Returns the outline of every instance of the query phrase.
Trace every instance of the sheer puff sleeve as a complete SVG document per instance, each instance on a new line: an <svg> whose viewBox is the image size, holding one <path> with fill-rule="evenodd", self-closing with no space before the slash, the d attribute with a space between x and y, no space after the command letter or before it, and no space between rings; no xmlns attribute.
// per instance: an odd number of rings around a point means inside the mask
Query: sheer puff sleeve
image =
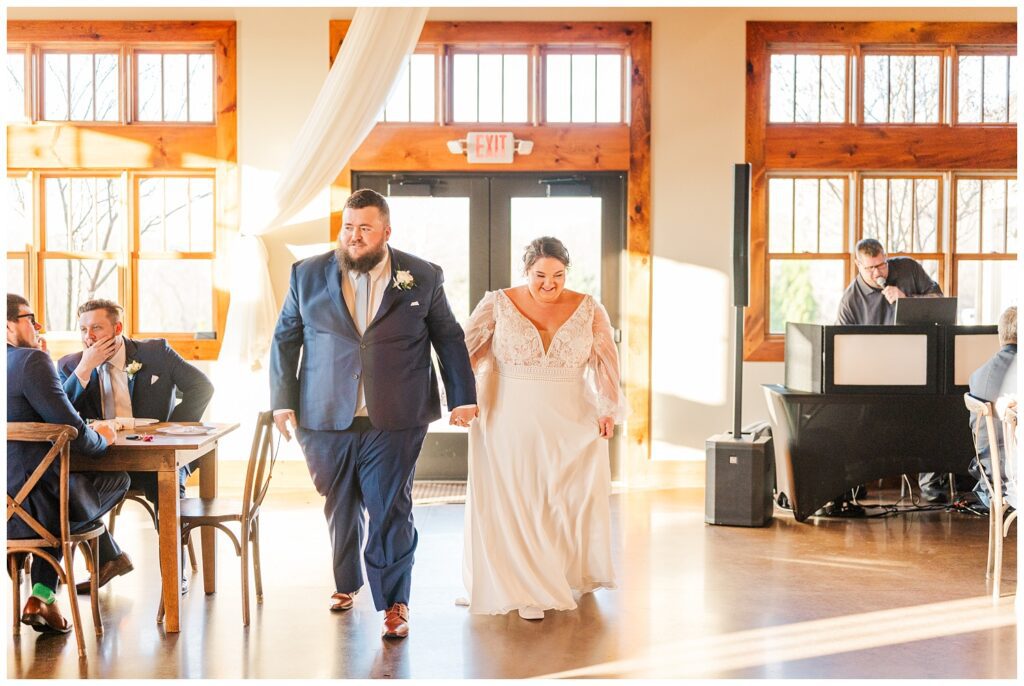
<svg viewBox="0 0 1024 686"><path fill-rule="evenodd" d="M589 363L593 374L597 395L597 404L599 416L611 416L617 424L623 423L626 414L625 399L620 387L620 376L618 354L609 317L604 307L595 301L592 329L593 337L593 346Z"/></svg>
<svg viewBox="0 0 1024 686"><path fill-rule="evenodd" d="M495 292L488 291L474 309L465 327L465 340L474 372L479 373L485 370L480 366L489 356L491 341L495 328L494 310Z"/></svg>

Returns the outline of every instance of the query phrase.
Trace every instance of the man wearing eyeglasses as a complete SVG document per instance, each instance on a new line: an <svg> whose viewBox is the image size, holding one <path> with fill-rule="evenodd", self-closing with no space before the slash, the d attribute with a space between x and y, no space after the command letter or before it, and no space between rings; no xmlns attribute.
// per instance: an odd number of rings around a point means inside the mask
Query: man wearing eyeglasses
<svg viewBox="0 0 1024 686"><path fill-rule="evenodd" d="M879 326L894 325L896 304L897 299L909 297L931 297L942 296L942 290L918 262L908 257L887 257L885 249L877 239L867 238L857 243L854 259L858 269L858 275L845 291L840 302L837 325L872 325ZM944 501L948 496L947 476L928 472L919 474L919 483L923 497L932 502Z"/></svg>
<svg viewBox="0 0 1024 686"><path fill-rule="evenodd" d="M69 425L77 430L77 436L70 446L73 451L91 457L101 456L116 438L110 425L102 424L95 429L87 426L71 404L61 385L52 361L43 347L39 333L41 328L27 300L19 295L7 294L7 422L38 422ZM70 531L74 533L89 528L123 498L129 486L129 476L123 472L70 473L68 484ZM71 627L56 605L57 572L41 556L35 555L31 567L32 593L22 611L21 622L33 627L36 631L66 633ZM24 502L25 510L51 532L60 531L59 488L59 464L53 463ZM50 448L44 443L10 441L7 445L7 495L18 494ZM9 539L38 537L38 533L19 517L8 518L7 535ZM101 560L116 559L124 555L108 532L98 538ZM52 556L59 562L63 553L58 549L45 549Z"/></svg>
<svg viewBox="0 0 1024 686"><path fill-rule="evenodd" d="M942 292L939 286L914 259L906 257L888 258L882 245L877 239L865 238L857 244L854 256L858 269L858 275L845 291L840 302L837 320L837 325L893 325L895 317L895 303L900 298L941 296Z"/></svg>

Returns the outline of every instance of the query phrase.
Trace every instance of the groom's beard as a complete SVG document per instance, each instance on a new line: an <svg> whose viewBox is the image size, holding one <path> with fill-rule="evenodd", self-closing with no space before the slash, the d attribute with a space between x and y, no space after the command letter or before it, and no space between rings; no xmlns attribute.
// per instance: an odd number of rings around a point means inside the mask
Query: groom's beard
<svg viewBox="0 0 1024 686"><path fill-rule="evenodd" d="M386 244L381 244L380 249L372 253L368 253L358 258L352 258L345 249L339 246L335 250L339 263L347 270L359 273L367 273L380 263L386 255Z"/></svg>

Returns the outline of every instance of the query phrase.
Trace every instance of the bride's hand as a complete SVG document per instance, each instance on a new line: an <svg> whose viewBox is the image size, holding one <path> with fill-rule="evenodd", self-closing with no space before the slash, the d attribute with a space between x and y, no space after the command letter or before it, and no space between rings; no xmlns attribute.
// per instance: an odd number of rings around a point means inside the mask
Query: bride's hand
<svg viewBox="0 0 1024 686"><path fill-rule="evenodd" d="M476 405L461 406L452 410L449 423L455 426L468 427L470 423L478 414L478 409Z"/></svg>
<svg viewBox="0 0 1024 686"><path fill-rule="evenodd" d="M605 416L598 419L599 431L599 436L606 439L612 437L614 430L614 420L609 416Z"/></svg>

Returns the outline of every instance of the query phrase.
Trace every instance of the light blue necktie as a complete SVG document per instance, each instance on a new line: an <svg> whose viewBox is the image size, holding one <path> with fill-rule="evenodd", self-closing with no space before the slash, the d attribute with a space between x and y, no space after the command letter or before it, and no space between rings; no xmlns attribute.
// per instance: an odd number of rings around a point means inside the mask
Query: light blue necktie
<svg viewBox="0 0 1024 686"><path fill-rule="evenodd" d="M360 334L363 334L368 324L367 318L369 301L369 275L366 273L359 273L356 278L355 293L355 311L356 327Z"/></svg>
<svg viewBox="0 0 1024 686"><path fill-rule="evenodd" d="M104 362L100 366L98 371L102 401L102 409L103 415L102 419L112 419L116 417L116 408L110 372L111 366L109 362Z"/></svg>

